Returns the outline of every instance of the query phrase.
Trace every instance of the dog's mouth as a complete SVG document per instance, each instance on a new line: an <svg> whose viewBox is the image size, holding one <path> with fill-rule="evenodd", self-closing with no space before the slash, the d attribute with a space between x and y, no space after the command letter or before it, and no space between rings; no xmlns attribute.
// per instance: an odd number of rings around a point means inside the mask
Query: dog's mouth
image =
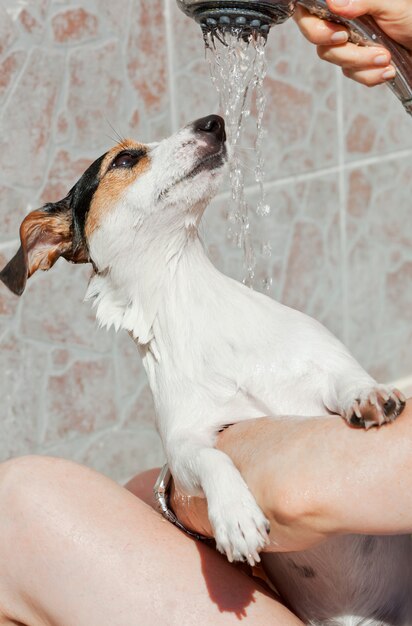
<svg viewBox="0 0 412 626"><path fill-rule="evenodd" d="M222 142L222 144L217 152L204 156L194 167L191 171L182 178L182 180L192 178L201 171L206 170L213 171L211 170L217 169L223 166L227 155L227 151L226 144Z"/></svg>
<svg viewBox="0 0 412 626"><path fill-rule="evenodd" d="M212 172L214 170L220 169L225 163L227 156L227 151L226 144L222 143L218 151L204 156L199 160L197 162L191 170L183 176L175 181L167 188L162 191L159 195L159 199L163 199L174 188L184 181L194 178L195 176L203 171L208 171Z"/></svg>

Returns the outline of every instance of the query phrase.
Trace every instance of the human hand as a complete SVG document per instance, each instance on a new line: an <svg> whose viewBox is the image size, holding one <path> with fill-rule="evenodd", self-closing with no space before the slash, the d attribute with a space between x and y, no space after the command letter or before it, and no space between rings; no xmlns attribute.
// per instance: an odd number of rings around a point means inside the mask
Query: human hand
<svg viewBox="0 0 412 626"><path fill-rule="evenodd" d="M360 83L370 87L383 83L394 78L396 71L392 65L390 52L381 46L359 46L348 42L348 32L340 25L322 20L312 15L302 7L298 7L295 16L295 20L302 33L308 40L316 45L319 57L341 67L344 75ZM380 28L392 39L412 51L412 0L326 0L331 11L347 19L352 19L367 14L372 16Z"/></svg>

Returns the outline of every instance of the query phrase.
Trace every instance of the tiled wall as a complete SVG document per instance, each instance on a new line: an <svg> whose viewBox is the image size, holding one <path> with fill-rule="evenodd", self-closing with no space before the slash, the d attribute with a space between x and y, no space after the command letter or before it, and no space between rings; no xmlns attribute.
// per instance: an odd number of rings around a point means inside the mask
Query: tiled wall
<svg viewBox="0 0 412 626"><path fill-rule="evenodd" d="M274 280L271 295L317 317L347 342L360 361L383 381L412 374L412 332L410 322L412 299L412 124L387 88L368 90L343 79L336 69L318 60L315 50L300 36L293 22L272 31L268 48L266 168L272 216L253 225L254 232L272 243L272 257L259 259L258 275L268 263ZM63 196L92 159L112 145L116 132L143 140L156 140L196 117L216 111L216 98L210 83L201 38L196 25L178 13L173 0L84 0L78 3L59 0L0 0L0 261L2 266L17 248L18 225L28 209ZM90 269L60 261L50 273L34 276L20 301L0 285L0 459L29 452L56 454L82 461L119 479L162 461L161 445L154 430L151 400L137 352L128 336L97 330L89 305L82 302ZM226 272L239 278L242 274L241 254L227 242L228 193L224 191L207 212L204 229L212 258ZM257 193L252 185L247 192L252 202Z"/></svg>

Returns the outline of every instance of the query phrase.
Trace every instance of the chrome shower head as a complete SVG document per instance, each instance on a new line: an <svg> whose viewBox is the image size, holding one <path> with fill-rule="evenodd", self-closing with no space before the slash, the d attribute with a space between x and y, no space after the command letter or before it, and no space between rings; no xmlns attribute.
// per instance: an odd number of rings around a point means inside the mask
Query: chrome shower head
<svg viewBox="0 0 412 626"><path fill-rule="evenodd" d="M272 25L283 23L294 14L296 0L254 0L176 0L182 11L195 20L201 27L204 32L223 31L238 31L244 36L254 32L267 36Z"/></svg>
<svg viewBox="0 0 412 626"><path fill-rule="evenodd" d="M326 0L177 0L179 8L190 17L200 24L205 38L209 32L219 38L219 33L232 32L240 38L248 40L251 34L259 34L266 38L272 25L281 24L293 15L297 5L301 5L305 9L321 18L338 23L348 29L350 41L359 45L384 46L390 51L393 64L397 71L395 78L387 83L402 103L408 113L412 115L412 65L409 51L389 38L378 26L374 20L367 15L351 20L345 19L335 14L330 11Z"/></svg>

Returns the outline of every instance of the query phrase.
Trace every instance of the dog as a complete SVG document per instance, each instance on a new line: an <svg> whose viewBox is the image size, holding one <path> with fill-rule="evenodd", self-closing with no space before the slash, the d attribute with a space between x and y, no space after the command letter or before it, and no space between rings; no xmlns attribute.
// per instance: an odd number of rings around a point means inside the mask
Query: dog
<svg viewBox="0 0 412 626"><path fill-rule="evenodd" d="M188 125L170 138L147 146L126 139L94 161L64 199L29 213L20 227L21 248L0 274L5 286L21 296L28 278L38 270L49 270L60 256L73 263L92 263L93 271L86 297L93 302L100 325L127 330L136 343L146 369L156 408L156 422L176 484L188 495L206 497L217 549L232 560L260 561L259 553L268 541L269 524L230 458L213 447L217 432L227 424L263 416L318 416L327 412L341 416L352 425L365 428L394 420L402 411L406 401L400 392L379 384L361 368L345 347L317 321L250 289L218 272L207 256L197 230L205 208L218 189L228 157L224 120L214 114ZM274 581L297 614L309 624L406 624L405 609L409 588L405 579L410 566L409 537L379 538L346 537L330 541L311 551L294 555L273 555L270 567ZM367 544L374 558L364 556Z"/></svg>

